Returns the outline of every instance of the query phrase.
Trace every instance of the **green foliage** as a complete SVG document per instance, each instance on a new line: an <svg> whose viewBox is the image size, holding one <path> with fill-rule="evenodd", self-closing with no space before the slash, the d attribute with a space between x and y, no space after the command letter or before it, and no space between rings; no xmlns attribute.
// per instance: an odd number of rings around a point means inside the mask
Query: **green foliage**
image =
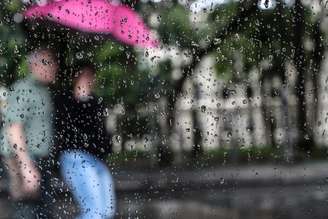
<svg viewBox="0 0 328 219"><path fill-rule="evenodd" d="M199 37L195 31L193 31L191 24L189 20L189 12L182 6L177 5L172 8L160 11L161 20L160 25L158 30L161 37L162 42L166 44L174 45L178 45L179 47L186 48L190 47L192 42L198 43L198 37Z"/></svg>
<svg viewBox="0 0 328 219"><path fill-rule="evenodd" d="M139 168L144 171L145 170L152 167L151 160L153 156L151 153L142 151L134 150L130 151L126 151L119 153L114 153L108 156L107 160L106 161L109 165L110 166L116 168L129 167L133 166L134 170L135 170Z"/></svg>
<svg viewBox="0 0 328 219"><path fill-rule="evenodd" d="M258 58L256 50L256 44L252 39L247 37L243 34L236 34L231 37L224 40L219 44L215 54L216 58L216 69L219 77L223 75L225 79L231 80L234 72L236 71L236 67L234 67L235 63L239 63L237 59L242 59L239 61L243 62L243 67L239 73L244 74L242 73L247 73L247 69L251 68L254 64L254 63L258 62ZM243 79L247 77L247 75L243 75Z"/></svg>
<svg viewBox="0 0 328 219"><path fill-rule="evenodd" d="M295 48L293 48L294 34L293 18L292 9L282 7L282 8L277 7L275 10L266 12L258 12L248 19L247 25L238 30L238 34L234 34L222 41L217 42L218 47L215 54L217 62L216 63L216 68L218 76L226 80L232 80L236 79L235 75L237 70L235 69L234 64L238 62L235 55L238 54L242 64L242 71L238 71L238 73L244 73L244 75L239 75L239 79L246 79L248 75L247 74L254 66L258 68L262 61L267 61L277 68L277 64L283 67L286 61L293 59ZM228 22L232 15L236 13L236 9L234 4L229 5L226 12L231 16L225 14L223 9L220 9L214 12L210 19L222 26ZM305 14L307 34L309 38L311 38L310 34L313 23L313 17L309 9L305 9ZM270 74L282 74L278 71L270 71Z"/></svg>
<svg viewBox="0 0 328 219"><path fill-rule="evenodd" d="M25 49L24 48L24 34L22 29L20 25L14 23L12 15L20 10L22 5L20 0L15 0L9 1L8 0L0 2L0 84L9 84L13 82L18 76L19 66L23 62Z"/></svg>
<svg viewBox="0 0 328 219"><path fill-rule="evenodd" d="M230 22L234 15L237 13L238 9L238 3L230 3L223 7L219 7L215 9L212 13L209 13L208 18L209 25L210 27L209 29L213 30L216 32L223 29L228 22Z"/></svg>
<svg viewBox="0 0 328 219"><path fill-rule="evenodd" d="M19 0L4 0L4 3L3 3L6 10L7 10L13 13L17 12L21 9L22 5L22 2Z"/></svg>
<svg viewBox="0 0 328 219"><path fill-rule="evenodd" d="M28 64L26 59L22 59L20 63L18 65L17 71L19 79L20 78L25 77L28 73L29 69L28 71Z"/></svg>
<svg viewBox="0 0 328 219"><path fill-rule="evenodd" d="M151 86L151 78L147 72L138 70L137 65L137 61L135 52L131 48L122 46L116 43L111 42L107 42L96 51L95 62L100 64L98 75L98 83L99 81L98 93L113 104L118 103L123 103L129 106L132 106L143 102L147 100Z"/></svg>

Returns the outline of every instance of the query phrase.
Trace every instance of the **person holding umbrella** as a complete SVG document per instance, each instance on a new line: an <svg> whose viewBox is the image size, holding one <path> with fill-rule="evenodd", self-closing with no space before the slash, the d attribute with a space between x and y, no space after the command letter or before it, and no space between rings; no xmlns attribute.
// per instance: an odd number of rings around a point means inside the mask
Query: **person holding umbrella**
<svg viewBox="0 0 328 219"><path fill-rule="evenodd" d="M74 76L72 91L59 93L55 99L56 111L56 135L59 158L59 168L64 180L68 185L72 193L80 208L80 215L77 217L81 219L113 218L115 213L115 208L116 204L113 180L108 168L103 160L111 151L110 143L111 139L107 133L105 126L105 108L102 99L97 97L93 92L96 69L92 64L83 64Z"/></svg>

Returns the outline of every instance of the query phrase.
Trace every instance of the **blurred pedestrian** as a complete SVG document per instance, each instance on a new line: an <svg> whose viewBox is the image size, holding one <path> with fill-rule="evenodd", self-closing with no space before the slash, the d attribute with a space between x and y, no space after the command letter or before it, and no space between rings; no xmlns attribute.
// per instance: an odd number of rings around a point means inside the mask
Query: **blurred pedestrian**
<svg viewBox="0 0 328 219"><path fill-rule="evenodd" d="M7 173L9 180L9 189L10 197L15 200L18 200L23 194L23 192L20 185L21 185L21 181L19 175L18 177L19 170L18 166L16 163L15 158L11 157L2 157L3 164L5 165ZM4 131L3 130L4 126L4 117L3 119L4 112L5 107L6 109L7 101L7 97L8 91L4 86L0 86L0 124L1 122L0 130Z"/></svg>
<svg viewBox="0 0 328 219"><path fill-rule="evenodd" d="M110 153L110 139L105 128L105 108L102 99L97 97L93 92L96 71L93 65L88 64L83 66L74 77L72 92L64 92L57 97L55 102L57 111L56 122L56 131L57 144L60 149L59 155L60 171L64 180L68 185L72 193L80 208L80 214L78 218L84 219L113 218L115 213L115 194L113 180L109 170L103 159Z"/></svg>
<svg viewBox="0 0 328 219"><path fill-rule="evenodd" d="M53 143L53 134L52 119L53 107L48 85L55 80L55 76L58 70L58 65L57 60L53 52L49 49L38 49L27 56L28 67L30 72L26 77L16 82L11 88L8 94L7 102L3 112L4 116L3 141L0 147L2 156L5 157L11 182L11 194L17 199L15 212L16 212L15 218L51 218L49 205L52 198L49 184L50 174L49 170L51 162L48 156Z"/></svg>

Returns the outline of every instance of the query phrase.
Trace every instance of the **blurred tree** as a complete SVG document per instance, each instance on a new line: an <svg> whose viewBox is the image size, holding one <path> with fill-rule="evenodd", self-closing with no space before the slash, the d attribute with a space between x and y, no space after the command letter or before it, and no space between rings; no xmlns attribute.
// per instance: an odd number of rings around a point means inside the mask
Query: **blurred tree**
<svg viewBox="0 0 328 219"><path fill-rule="evenodd" d="M306 95L305 82L309 69L313 68L312 73L315 86L322 60L323 44L323 35L320 30L320 20L316 20L309 10L303 6L300 0L296 0L295 6L290 7L285 5L284 1L277 0L277 7L269 10L259 10L257 0L247 1L232 1L213 10L202 12L205 18L201 25L197 24L187 7L178 1L163 1L159 3L143 3L139 1L127 0L126 3L136 8L146 21L152 20L155 13L158 26L154 26L164 47L175 46L185 53L191 59L189 63L181 66L181 77L172 77L172 63L168 61L160 63L156 75L151 68L138 68L138 53L130 47L122 45L116 41L105 39L102 35L81 33L47 22L38 21L27 23L21 22L22 18L19 13L25 6L18 0L5 0L0 3L0 77L1 83L9 84L27 72L24 56L27 50L45 43L58 49L62 68L59 87L69 85L73 65L83 60L90 60L97 64L99 70L97 77L99 84L97 91L109 104L121 104L126 108L126 113L121 120L121 128L125 142L130 136L139 135L148 130L147 126L149 120L137 117L137 108L150 102L157 102L160 96L166 98L166 130L162 131L157 151L161 165L169 164L172 160L172 154L169 139L174 133L175 116L177 99L181 96L183 86L188 78L192 76L196 67L205 56L211 55L217 58L215 67L219 77L232 82L247 82L248 72L255 67L261 70L263 62L269 62L269 67L261 72L261 81L271 81L274 76L278 76L284 84L282 90L288 85L285 66L286 62L292 61L297 69L297 81L296 92L298 99L298 128L301 136L297 149L308 151L314 145L311 139L312 134L306 116L305 99ZM311 53L304 50L304 41L307 37L314 40L314 48ZM233 65L236 52L242 58L242 71L237 71ZM200 132L195 132L196 141L193 153L201 153ZM267 129L272 129L274 125L271 120L270 110L264 107L264 113L267 117ZM287 100L282 91L278 93L285 104ZM286 118L288 118L288 106L284 109ZM266 95L263 88L262 96Z"/></svg>
<svg viewBox="0 0 328 219"><path fill-rule="evenodd" d="M20 25L17 25L14 21L13 16L15 12L19 10L21 6L21 2L18 0L14 0L12 1L1 1L0 4L0 83L5 84L9 84L13 82L17 78L19 74L23 74L26 69L26 66L23 59L25 50L24 46L25 42L25 38L24 33Z"/></svg>

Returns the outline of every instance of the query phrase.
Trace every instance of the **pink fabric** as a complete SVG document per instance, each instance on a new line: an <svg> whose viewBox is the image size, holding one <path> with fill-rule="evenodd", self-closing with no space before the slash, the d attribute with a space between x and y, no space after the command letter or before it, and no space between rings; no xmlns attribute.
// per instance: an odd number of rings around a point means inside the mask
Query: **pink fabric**
<svg viewBox="0 0 328 219"><path fill-rule="evenodd" d="M157 46L157 41L150 36L150 31L135 11L128 7L123 5L115 5L105 0L62 0L49 3L44 6L33 6L27 9L24 14L26 18L30 19L43 17L69 27L83 31L96 33L111 34L117 39L125 43L130 45L149 48Z"/></svg>

